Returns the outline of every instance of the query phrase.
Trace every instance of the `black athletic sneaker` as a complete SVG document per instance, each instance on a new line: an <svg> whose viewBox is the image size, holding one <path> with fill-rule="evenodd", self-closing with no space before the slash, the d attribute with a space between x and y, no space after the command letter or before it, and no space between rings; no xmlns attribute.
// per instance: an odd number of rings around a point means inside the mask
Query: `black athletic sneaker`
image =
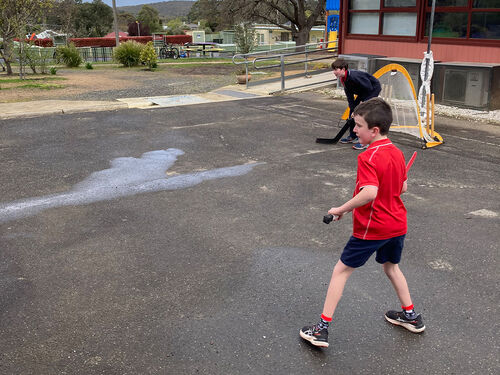
<svg viewBox="0 0 500 375"><path fill-rule="evenodd" d="M319 329L316 324L312 326L307 326L303 327L300 331L300 336L304 339L310 342L312 345L322 347L329 347L328 338L328 328Z"/></svg>
<svg viewBox="0 0 500 375"><path fill-rule="evenodd" d="M414 333L419 333L425 331L425 326L422 319L421 315L419 314L413 319L408 319L403 311L396 311L390 310L385 315L385 319L391 323L395 325L399 325Z"/></svg>

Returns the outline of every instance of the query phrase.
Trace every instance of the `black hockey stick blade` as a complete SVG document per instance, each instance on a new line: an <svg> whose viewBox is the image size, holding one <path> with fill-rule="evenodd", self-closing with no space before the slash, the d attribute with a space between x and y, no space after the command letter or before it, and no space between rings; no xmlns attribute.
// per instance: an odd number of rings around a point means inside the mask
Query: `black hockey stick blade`
<svg viewBox="0 0 500 375"><path fill-rule="evenodd" d="M325 144L336 144L338 141L335 136L335 138L316 138L316 143Z"/></svg>
<svg viewBox="0 0 500 375"><path fill-rule="evenodd" d="M327 144L336 144L341 139L344 134L349 128L350 124L348 120L334 138L316 138L316 143Z"/></svg>

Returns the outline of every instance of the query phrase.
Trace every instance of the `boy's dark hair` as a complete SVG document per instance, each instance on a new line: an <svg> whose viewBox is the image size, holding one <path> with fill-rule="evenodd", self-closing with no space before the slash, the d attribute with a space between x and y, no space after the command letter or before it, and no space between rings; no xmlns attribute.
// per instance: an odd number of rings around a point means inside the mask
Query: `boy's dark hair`
<svg viewBox="0 0 500 375"><path fill-rule="evenodd" d="M348 64L345 60L341 59L338 59L333 62L332 62L331 66L332 70L339 69L348 69Z"/></svg>
<svg viewBox="0 0 500 375"><path fill-rule="evenodd" d="M392 111L390 105L381 98L375 97L364 102L358 105L353 112L353 116L356 115L362 116L367 123L369 129L375 127L379 127L381 135L386 135L389 133L389 129L393 119L392 115Z"/></svg>

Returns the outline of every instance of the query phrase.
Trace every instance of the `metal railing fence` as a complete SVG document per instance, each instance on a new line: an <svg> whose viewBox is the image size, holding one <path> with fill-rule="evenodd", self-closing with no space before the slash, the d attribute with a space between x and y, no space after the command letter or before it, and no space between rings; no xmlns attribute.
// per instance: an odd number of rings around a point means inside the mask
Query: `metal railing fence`
<svg viewBox="0 0 500 375"><path fill-rule="evenodd" d="M307 44L303 46L296 46L277 49L266 51L261 51L244 54L235 54L232 59L234 65L245 65L246 85L248 89L248 68L250 63L255 70L263 69L280 68L281 88L281 92L285 92L285 67L290 65L301 64L305 64L304 73L305 77L309 75L308 67L308 63L315 61L330 59L337 55L337 48L336 43L330 42L320 42ZM279 59L280 64L261 65L257 65L258 62ZM329 52L326 56L310 57L312 55L323 53ZM290 59L290 57L304 55L304 59ZM333 48L328 46L334 44Z"/></svg>

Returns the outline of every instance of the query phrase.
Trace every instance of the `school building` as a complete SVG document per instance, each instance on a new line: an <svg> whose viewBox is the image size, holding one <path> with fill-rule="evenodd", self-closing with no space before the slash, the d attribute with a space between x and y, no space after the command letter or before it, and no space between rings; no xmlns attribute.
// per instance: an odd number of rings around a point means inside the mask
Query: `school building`
<svg viewBox="0 0 500 375"><path fill-rule="evenodd" d="M256 32L257 36L257 40L259 45L272 45L281 42L291 42L293 41L291 32L278 26L269 24L254 24L253 27ZM308 43L317 43L325 39L325 26L321 25L319 26L313 26L311 30L310 30Z"/></svg>
<svg viewBox="0 0 500 375"><path fill-rule="evenodd" d="M436 0L431 44L431 48L435 62L432 89L436 96L437 102L474 108L493 109L500 109L500 0ZM338 33L338 54L352 61L353 69L361 68L372 73L382 66L390 62L399 63L407 68L416 87L420 84L420 65L427 48L432 5L432 0L327 0L327 15L340 14L334 22L327 22L329 34L336 28Z"/></svg>
<svg viewBox="0 0 500 375"><path fill-rule="evenodd" d="M294 43L291 32L290 31L275 25L269 24L253 24L252 27L255 31L258 46L281 44ZM209 34L205 34L205 31L196 30L192 30L185 33L193 36L193 42L215 42L221 44L234 44L234 30L224 30L217 33ZM312 28L309 35L309 39L308 43L317 43L325 39L325 25L319 25Z"/></svg>

